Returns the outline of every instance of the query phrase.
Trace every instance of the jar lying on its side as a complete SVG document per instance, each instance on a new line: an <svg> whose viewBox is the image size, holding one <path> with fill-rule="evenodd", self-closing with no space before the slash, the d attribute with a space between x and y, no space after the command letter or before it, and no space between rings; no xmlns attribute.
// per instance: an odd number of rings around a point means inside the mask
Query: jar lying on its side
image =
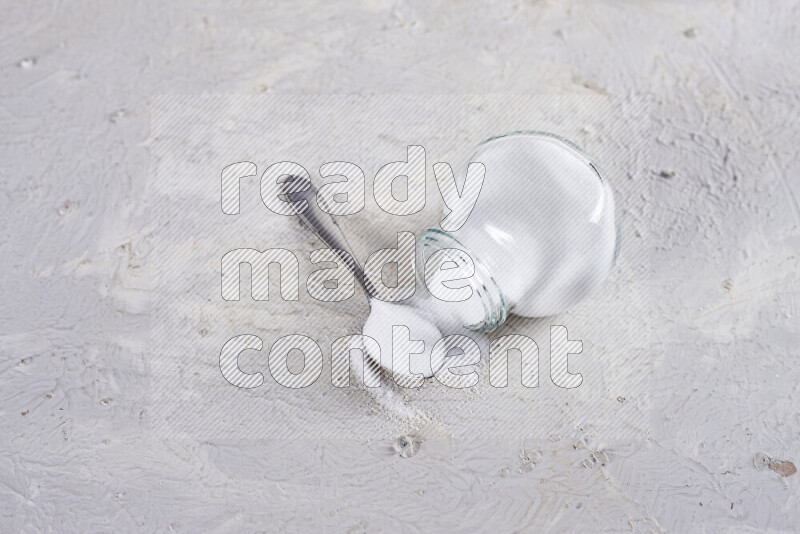
<svg viewBox="0 0 800 534"><path fill-rule="evenodd" d="M466 254L474 265L474 274L469 279L472 296L460 302L444 302L435 298L435 305L445 313L453 315L460 324L472 330L491 331L503 324L510 312L527 317L543 317L561 312L572 306L598 287L607 276L616 259L619 241L615 220L613 192L590 157L572 143L558 136L542 132L516 132L490 139L480 144L470 161L484 163L485 179L475 207L466 222L458 230L449 233L437 228L426 229L417 241L418 252L430 275L444 261L454 262L454 266L471 272L464 260ZM438 260L433 267L426 263L437 250L443 250L434 259Z"/></svg>

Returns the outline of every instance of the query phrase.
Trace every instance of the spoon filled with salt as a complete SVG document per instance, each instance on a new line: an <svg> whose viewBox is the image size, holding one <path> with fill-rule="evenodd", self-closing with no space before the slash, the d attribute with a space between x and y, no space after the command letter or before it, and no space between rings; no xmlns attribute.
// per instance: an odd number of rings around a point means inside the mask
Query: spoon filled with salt
<svg viewBox="0 0 800 534"><path fill-rule="evenodd" d="M366 296L370 309L370 313L363 327L363 343L355 348L361 349L372 361L380 366L402 385L411 385L423 378L431 378L444 362L444 358L431 359L432 347L443 337L436 323L418 309L420 298L411 298L417 306L401 302L389 302L378 299L374 288L361 266L355 259L352 249L340 227L330 213L331 207L326 205L324 197L319 196L315 187L306 177L290 176L283 183L284 194L303 224L313 231L326 246L330 248L350 271Z"/></svg>

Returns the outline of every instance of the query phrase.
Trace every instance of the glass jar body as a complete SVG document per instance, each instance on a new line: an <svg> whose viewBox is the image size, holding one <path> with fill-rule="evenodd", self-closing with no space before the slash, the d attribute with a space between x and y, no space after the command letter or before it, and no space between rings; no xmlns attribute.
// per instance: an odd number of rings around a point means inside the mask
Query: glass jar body
<svg viewBox="0 0 800 534"><path fill-rule="evenodd" d="M426 230L421 236L418 245L424 259L439 249L455 248L467 253L475 265L475 275L469 279L476 298L455 305L481 307L484 320L464 325L470 328L487 331L501 325L509 312L528 317L548 316L564 311L596 289L607 276L615 261L618 245L613 193L591 158L575 145L557 136L541 132L517 132L490 139L478 146L469 163L484 164L485 177L478 199L468 219L459 229L448 233L437 229ZM476 309L464 316L476 317Z"/></svg>

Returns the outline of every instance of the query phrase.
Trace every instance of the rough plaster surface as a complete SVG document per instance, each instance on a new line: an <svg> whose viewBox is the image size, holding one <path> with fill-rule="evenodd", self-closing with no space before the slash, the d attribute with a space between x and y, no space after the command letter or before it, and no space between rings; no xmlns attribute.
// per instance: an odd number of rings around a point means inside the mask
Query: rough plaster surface
<svg viewBox="0 0 800 534"><path fill-rule="evenodd" d="M5 532L170 531L491 531L792 532L800 522L800 477L789 467L800 462L800 401L797 322L800 274L799 85L799 5L794 2L526 2L498 4L369 1L335 8L324 2L269 4L222 2L206 5L182 2L82 3L7 2L0 25L0 174L4 195L0 244L2 267L0 421L0 530ZM151 104L156 93L569 93L614 96L647 95L652 105L649 167L630 176L650 189L651 280L649 419L630 440L605 451L605 438L577 407L563 409L563 433L531 445L521 441L420 438L419 450L410 459L394 453L391 440L313 439L204 441L156 431L149 350L150 282L146 274L152 246L147 210Z"/></svg>

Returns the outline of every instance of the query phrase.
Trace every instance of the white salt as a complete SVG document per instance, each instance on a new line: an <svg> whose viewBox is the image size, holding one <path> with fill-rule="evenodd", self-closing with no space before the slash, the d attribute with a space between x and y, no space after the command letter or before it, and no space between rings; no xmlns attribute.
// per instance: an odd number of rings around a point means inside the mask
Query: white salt
<svg viewBox="0 0 800 534"><path fill-rule="evenodd" d="M418 291L416 295L407 301L392 303L371 299L371 311L363 329L363 334L376 340L380 348L380 355L371 353L367 355L382 366L391 376L408 377L409 373L422 375L426 378L432 377L443 364L446 356L431 361L432 348L442 337L453 334L465 335L476 341L483 355L488 354L488 340L485 334L465 329L462 325L466 322L479 322L482 317L476 319L474 302L444 302L430 296L424 291ZM408 327L412 346L415 340L424 342L424 349L417 353L410 353L406 347L400 347L395 361L392 356L392 331L395 324Z"/></svg>
<svg viewBox="0 0 800 534"><path fill-rule="evenodd" d="M369 355L392 375L407 376L420 373L427 378L433 376L434 372L438 370L438 366L432 365L430 356L433 346L442 336L436 325L420 314L414 307L400 303L393 303L381 301L373 298L371 302L371 311L363 329L363 334L376 340L380 346L380 355ZM397 355L392 352L393 329L395 325L408 327L412 350L416 350L414 340L418 340L424 342L424 347L421 352L412 353L405 347L398 347Z"/></svg>

